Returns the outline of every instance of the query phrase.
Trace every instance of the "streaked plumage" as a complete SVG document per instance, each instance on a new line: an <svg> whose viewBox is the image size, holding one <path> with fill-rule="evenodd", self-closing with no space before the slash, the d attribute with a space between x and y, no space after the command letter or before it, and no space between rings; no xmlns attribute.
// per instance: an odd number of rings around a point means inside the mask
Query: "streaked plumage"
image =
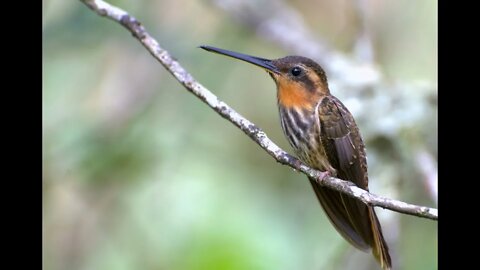
<svg viewBox="0 0 480 270"><path fill-rule="evenodd" d="M337 98L330 94L325 73L321 67L311 59L298 56L289 56L274 60L255 57L212 47L202 46L204 49L239 59L254 64L263 68L269 73L276 83L277 87L277 96L281 126L286 137L298 157L313 168L323 171L329 171L332 175L345 180L352 181L361 188L368 190L368 180L366 154L364 144L354 118L348 110ZM372 247L374 256L380 263L383 269L391 269L391 260L386 242L383 237L381 227L373 208L337 191L321 186L313 179L309 179L317 197L329 219L336 229L346 240L359 249L365 251Z"/></svg>

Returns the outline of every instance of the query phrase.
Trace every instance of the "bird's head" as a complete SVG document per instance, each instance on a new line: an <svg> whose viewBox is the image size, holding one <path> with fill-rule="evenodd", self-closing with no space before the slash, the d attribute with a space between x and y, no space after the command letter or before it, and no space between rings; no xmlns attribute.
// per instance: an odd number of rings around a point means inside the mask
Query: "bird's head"
<svg viewBox="0 0 480 270"><path fill-rule="evenodd" d="M320 65L308 58L300 56L288 56L281 58L272 60L248 55L209 46L199 46L208 51L213 52L235 58L253 64L262 68L267 71L277 84L277 95L279 105L286 107L295 107L305 109L313 109L318 101L320 97L331 94L329 92L327 79L324 71Z"/></svg>

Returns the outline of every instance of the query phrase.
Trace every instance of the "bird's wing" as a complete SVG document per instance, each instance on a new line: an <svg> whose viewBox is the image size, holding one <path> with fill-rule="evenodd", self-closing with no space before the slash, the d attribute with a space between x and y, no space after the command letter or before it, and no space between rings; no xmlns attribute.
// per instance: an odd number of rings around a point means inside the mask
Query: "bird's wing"
<svg viewBox="0 0 480 270"><path fill-rule="evenodd" d="M368 188L367 168L365 154L364 145L352 116L342 103L334 97L329 96L322 99L318 107L318 114L320 125L321 139L321 143L331 167L336 170L336 177L353 182L360 187L366 189ZM309 179L321 204L331 222L340 234L353 245L360 249L365 250L369 248L372 244L373 238L369 211L368 206L357 200L339 192L319 185L314 179Z"/></svg>
<svg viewBox="0 0 480 270"><path fill-rule="evenodd" d="M321 128L321 142L324 148L331 166L337 170L337 177L354 182L360 188L368 190L368 184L367 165L364 144L356 124L353 117L346 107L336 98L332 96L329 96L324 98L318 108Z"/></svg>

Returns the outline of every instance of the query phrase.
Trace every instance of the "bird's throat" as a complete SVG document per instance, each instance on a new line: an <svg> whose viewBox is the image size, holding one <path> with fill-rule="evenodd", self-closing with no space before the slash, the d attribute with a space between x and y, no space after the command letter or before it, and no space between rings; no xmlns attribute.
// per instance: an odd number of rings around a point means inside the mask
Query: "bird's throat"
<svg viewBox="0 0 480 270"><path fill-rule="evenodd" d="M313 110L317 100L319 99L315 92L306 91L299 82L285 80L283 81L277 82L277 97L279 105L288 108L294 107L300 109Z"/></svg>

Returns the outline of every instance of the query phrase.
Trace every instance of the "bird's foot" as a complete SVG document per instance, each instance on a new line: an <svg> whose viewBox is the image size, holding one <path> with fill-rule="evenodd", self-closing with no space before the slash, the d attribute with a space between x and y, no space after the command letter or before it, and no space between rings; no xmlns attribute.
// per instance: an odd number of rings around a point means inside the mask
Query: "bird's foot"
<svg viewBox="0 0 480 270"><path fill-rule="evenodd" d="M318 177L317 180L319 182L320 182L327 178L328 177L332 176L331 172L330 171L326 171L324 172L320 172Z"/></svg>

